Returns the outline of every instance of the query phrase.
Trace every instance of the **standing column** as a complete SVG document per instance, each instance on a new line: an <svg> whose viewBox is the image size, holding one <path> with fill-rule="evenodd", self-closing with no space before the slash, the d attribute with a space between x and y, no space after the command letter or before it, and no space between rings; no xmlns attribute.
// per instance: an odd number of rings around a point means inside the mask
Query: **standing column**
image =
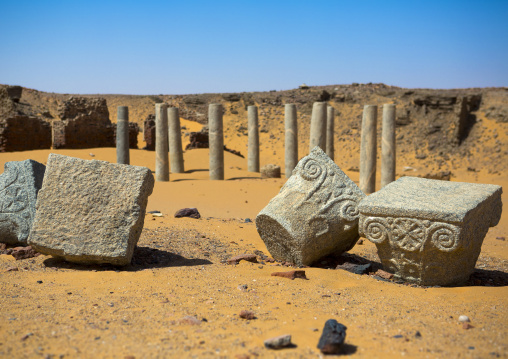
<svg viewBox="0 0 508 359"><path fill-rule="evenodd" d="M285 107L285 175L288 179L292 174L292 173L298 162L298 138L297 123L297 119L296 104L286 104Z"/></svg>
<svg viewBox="0 0 508 359"><path fill-rule="evenodd" d="M224 180L224 155L223 132L223 109L221 104L210 104L209 107L208 121L209 125L209 161L210 180Z"/></svg>
<svg viewBox="0 0 508 359"><path fill-rule="evenodd" d="M395 127L395 120L396 108L395 104L384 104L383 107L382 132L381 157L381 188L395 180L396 164L396 150Z"/></svg>
<svg viewBox="0 0 508 359"><path fill-rule="evenodd" d="M334 158L334 108L331 106L327 106L327 115L326 136L326 154L330 157L333 162Z"/></svg>
<svg viewBox="0 0 508 359"><path fill-rule="evenodd" d="M184 165L182 145L181 136L181 130L180 123L179 112L178 108L174 107L169 107L167 112L168 114L168 134L170 162L171 168L171 172L176 173L184 173Z"/></svg>
<svg viewBox="0 0 508 359"><path fill-rule="evenodd" d="M253 172L260 172L259 146L258 118L258 106L248 106L248 171Z"/></svg>
<svg viewBox="0 0 508 359"><path fill-rule="evenodd" d="M326 147L326 110L327 104L324 102L315 102L313 105L311 121L310 138L310 150L312 150L315 146L319 146L323 151Z"/></svg>
<svg viewBox="0 0 508 359"><path fill-rule="evenodd" d="M376 144L377 116L377 106L373 105L366 105L364 107L362 123L361 136L360 167L360 188L364 193L369 194L375 192L377 143Z"/></svg>
<svg viewBox="0 0 508 359"><path fill-rule="evenodd" d="M117 163L122 164L130 164L129 149L129 130L128 107L126 106L117 106L117 115L116 138Z"/></svg>
<svg viewBox="0 0 508 359"><path fill-rule="evenodd" d="M169 171L168 148L168 132L167 109L167 104L155 104L155 116L156 138L155 142L156 158L156 164L155 168L156 174L156 181L169 181Z"/></svg>

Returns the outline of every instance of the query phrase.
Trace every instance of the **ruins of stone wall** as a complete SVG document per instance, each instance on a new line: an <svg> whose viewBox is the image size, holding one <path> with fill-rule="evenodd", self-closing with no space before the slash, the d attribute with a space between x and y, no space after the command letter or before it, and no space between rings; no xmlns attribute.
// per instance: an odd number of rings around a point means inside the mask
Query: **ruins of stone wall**
<svg viewBox="0 0 508 359"><path fill-rule="evenodd" d="M51 148L51 127L49 123L39 118L22 115L18 115L0 119L0 152L21 151L25 151L39 149L47 149Z"/></svg>
<svg viewBox="0 0 508 359"><path fill-rule="evenodd" d="M155 151L155 116L151 113L144 122L144 130L143 132L144 136L144 140L146 143L145 149L151 151Z"/></svg>
<svg viewBox="0 0 508 359"><path fill-rule="evenodd" d="M115 147L115 140L114 127L110 120L106 100L102 98L71 97L60 106L58 113L61 120L53 121L53 148L81 148L104 147Z"/></svg>

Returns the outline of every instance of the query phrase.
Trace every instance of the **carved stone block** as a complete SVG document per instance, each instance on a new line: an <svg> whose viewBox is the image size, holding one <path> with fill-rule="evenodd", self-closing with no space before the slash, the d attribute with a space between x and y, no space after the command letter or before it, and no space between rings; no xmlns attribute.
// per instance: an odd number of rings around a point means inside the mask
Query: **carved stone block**
<svg viewBox="0 0 508 359"><path fill-rule="evenodd" d="M7 162L4 167L4 171L0 178L0 242L11 244L21 244L26 245L28 236L30 232L35 214L35 207L37 194L42 185L45 168L44 164L31 160L19 161Z"/></svg>
<svg viewBox="0 0 508 359"><path fill-rule="evenodd" d="M257 229L272 256L276 259L291 262L298 265L308 265L325 256L334 253L342 253L352 248L358 239L358 203L365 195L358 187L317 145L309 155L303 158L294 169L291 176L280 191L257 216L256 221Z"/></svg>
<svg viewBox="0 0 508 359"><path fill-rule="evenodd" d="M152 193L155 180L149 168L110 163L105 161L85 160L50 153L42 187L37 198L35 218L28 242L38 252L64 258L65 260L87 264L98 263L108 263L116 265L124 265L129 264L143 227L148 196Z"/></svg>
<svg viewBox="0 0 508 359"><path fill-rule="evenodd" d="M502 208L501 196L502 190L501 186L442 181L411 177L403 177L362 200L359 205L360 215L359 233L376 244L381 261L385 269L393 273L397 278L423 285L438 285L442 286L459 285L467 281L472 273L481 250L481 246L489 227L496 226L500 219Z"/></svg>

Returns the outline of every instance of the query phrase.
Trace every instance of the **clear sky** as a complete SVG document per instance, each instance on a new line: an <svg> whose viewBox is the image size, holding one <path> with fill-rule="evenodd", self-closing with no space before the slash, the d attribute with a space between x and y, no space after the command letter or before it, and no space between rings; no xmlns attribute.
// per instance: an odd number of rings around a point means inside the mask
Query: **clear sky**
<svg viewBox="0 0 508 359"><path fill-rule="evenodd" d="M209 1L187 0L176 1L40 0L0 0L0 84L16 84L48 92L69 93L171 94L281 90L295 88L302 83L319 85L379 82L404 87L445 88L508 86L508 0L491 1L445 0L431 1L347 0L301 1L297 0Z"/></svg>

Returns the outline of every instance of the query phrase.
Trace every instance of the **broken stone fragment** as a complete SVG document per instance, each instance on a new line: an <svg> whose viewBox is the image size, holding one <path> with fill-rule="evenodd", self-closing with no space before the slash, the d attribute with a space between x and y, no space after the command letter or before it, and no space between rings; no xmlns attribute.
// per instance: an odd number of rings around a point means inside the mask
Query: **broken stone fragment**
<svg viewBox="0 0 508 359"><path fill-rule="evenodd" d="M36 201L38 193L42 185L46 165L29 159L24 161L19 161L7 162L4 167L4 172L0 176L0 242L11 244L13 245L20 244L26 245L35 215L36 209Z"/></svg>
<svg viewBox="0 0 508 359"><path fill-rule="evenodd" d="M176 218L188 217L192 218L197 219L201 218L199 211L198 212L197 208L184 208L177 211L174 216Z"/></svg>
<svg viewBox="0 0 508 359"><path fill-rule="evenodd" d="M284 335L268 339L264 341L264 344L266 348L273 349L280 349L291 346L291 334L286 334L288 335Z"/></svg>
<svg viewBox="0 0 508 359"><path fill-rule="evenodd" d="M84 160L56 154L49 155L43 184L38 196L36 205L37 211L28 243L38 252L63 258L68 261L87 264L100 263L109 263L115 265L126 265L130 263L143 226L148 197L153 191L154 179L150 169L143 167L124 165L94 160Z"/></svg>
<svg viewBox="0 0 508 359"><path fill-rule="evenodd" d="M280 166L272 164L267 164L261 168L261 177L264 178L281 178L281 170Z"/></svg>
<svg viewBox="0 0 508 359"><path fill-rule="evenodd" d="M254 254L241 254L243 255L239 255L232 257L229 259L227 261L228 264L240 264L238 263L242 260L248 261L254 263L258 263L257 258L258 257Z"/></svg>
<svg viewBox="0 0 508 359"><path fill-rule="evenodd" d="M259 234L265 243L270 253L276 260L291 262L298 266L309 265L323 257L330 254L340 254L352 248L358 239L358 202L366 196L359 188L319 147L315 147L308 156L304 157L293 170L292 174L280 191L256 217L256 226Z"/></svg>
<svg viewBox="0 0 508 359"><path fill-rule="evenodd" d="M495 226L500 220L502 208L501 196L502 187L495 185L452 182L411 177L402 177L386 186L379 191L362 200L359 206L360 214L359 233L376 244L379 256L385 270L394 274L395 278L422 285L438 286L459 285L467 281L472 273L481 250L482 242L489 228Z"/></svg>
<svg viewBox="0 0 508 359"><path fill-rule="evenodd" d="M305 271L303 270L292 270L294 271L282 272L275 272L270 275L272 276L276 276L286 278L293 280L296 278L304 279L308 279L306 276Z"/></svg>
<svg viewBox="0 0 508 359"><path fill-rule="evenodd" d="M318 343L317 348L320 349L323 354L339 354L345 339L346 335L346 331L347 327L339 323L334 319L330 319L326 321L324 326L323 331Z"/></svg>

